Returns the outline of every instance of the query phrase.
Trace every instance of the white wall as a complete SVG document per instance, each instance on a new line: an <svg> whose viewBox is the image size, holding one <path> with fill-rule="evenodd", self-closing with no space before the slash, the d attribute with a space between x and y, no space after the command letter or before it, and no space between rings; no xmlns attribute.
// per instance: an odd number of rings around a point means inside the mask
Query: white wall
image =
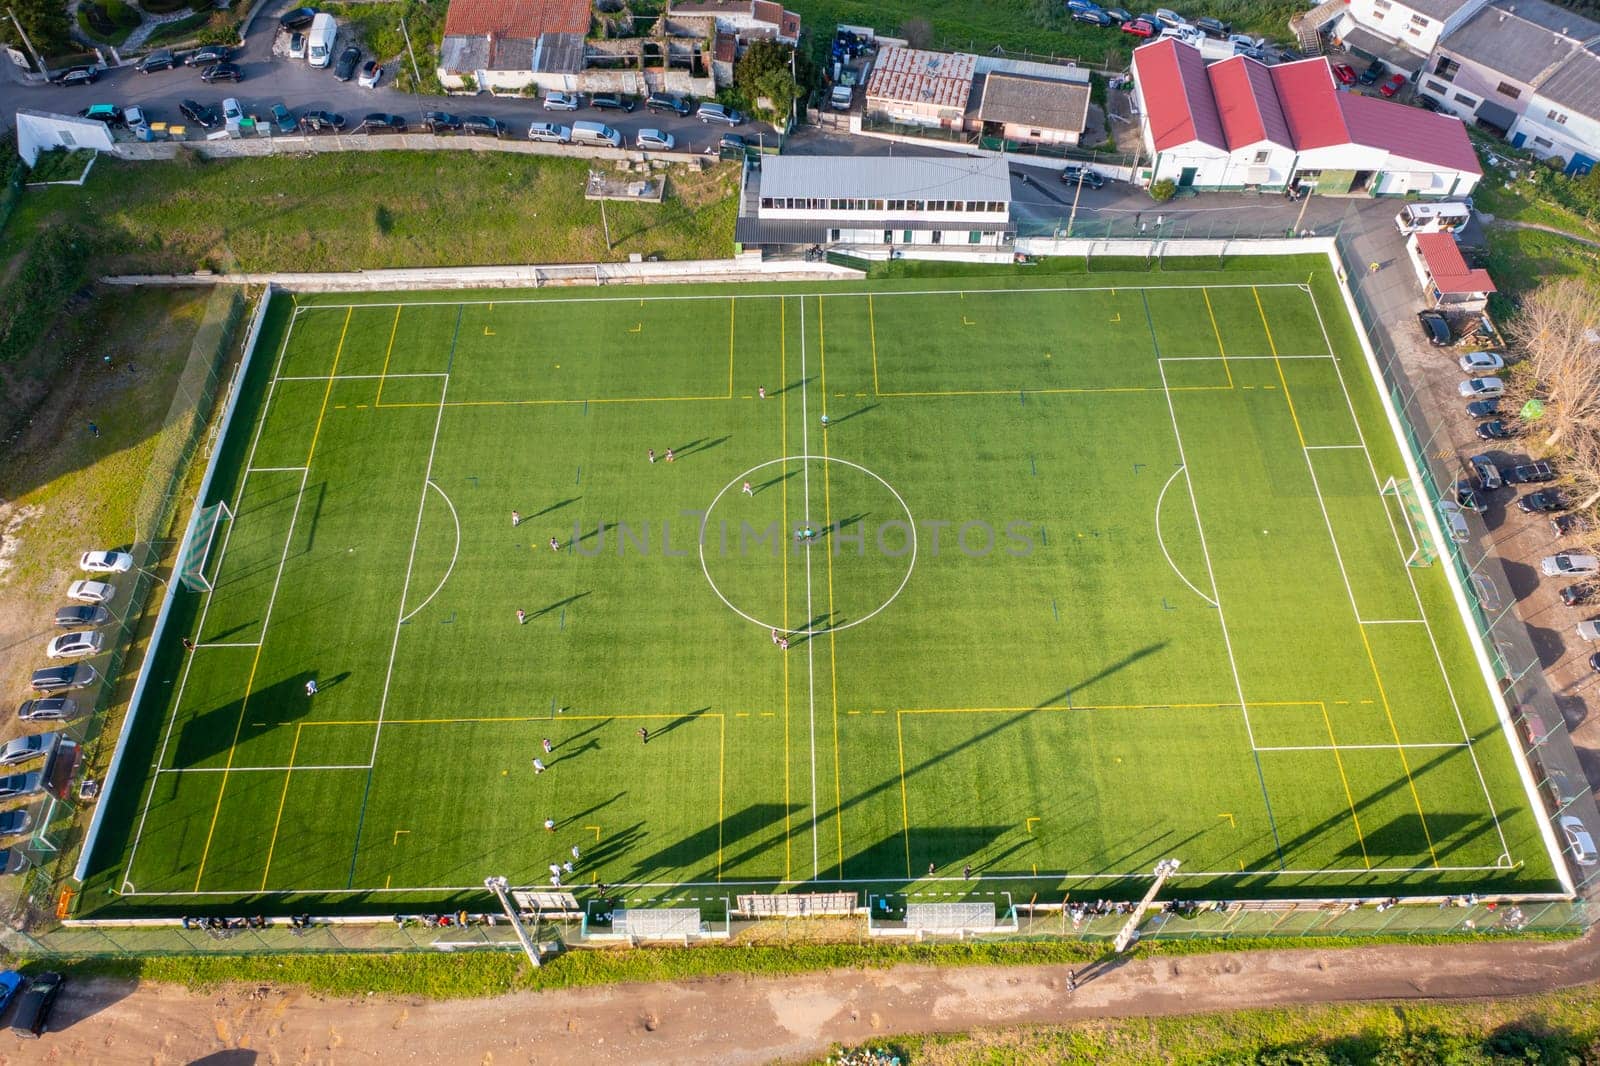
<svg viewBox="0 0 1600 1066"><path fill-rule="evenodd" d="M1471 0L1445 21L1421 13L1398 0L1389 0L1388 10L1382 10L1380 6L1385 0L1352 0L1347 16L1363 27L1424 54L1429 53L1448 29L1457 27L1485 4L1488 0ZM1415 15L1427 20L1425 25L1419 25L1412 21Z"/></svg>
<svg viewBox="0 0 1600 1066"><path fill-rule="evenodd" d="M1231 166L1231 157L1228 153L1200 144L1191 144L1158 153L1151 181L1169 179L1176 183L1180 182L1183 170L1190 167L1196 168L1197 172L1192 185L1206 187L1221 185Z"/></svg>
<svg viewBox="0 0 1600 1066"><path fill-rule="evenodd" d="M1526 138L1521 146L1542 158L1557 156L1570 161L1574 154L1582 154L1591 159L1600 158L1600 124L1593 119L1574 112L1567 106L1555 104L1535 94L1529 99L1527 107L1507 135L1514 140L1519 132ZM1568 118L1564 125L1547 118L1552 109ZM1544 139L1548 144L1539 144L1537 139Z"/></svg>
<svg viewBox="0 0 1600 1066"><path fill-rule="evenodd" d="M30 167L36 162L40 152L58 147L110 150L115 143L107 126L101 122L74 117L37 112L17 111L16 116L18 148L20 156Z"/></svg>

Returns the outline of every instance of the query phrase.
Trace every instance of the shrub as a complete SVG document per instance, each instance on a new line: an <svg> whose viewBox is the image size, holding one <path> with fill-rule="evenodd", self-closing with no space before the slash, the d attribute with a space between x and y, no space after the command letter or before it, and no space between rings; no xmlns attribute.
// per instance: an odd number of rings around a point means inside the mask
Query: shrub
<svg viewBox="0 0 1600 1066"><path fill-rule="evenodd" d="M103 8L106 15L117 28L130 29L136 27L142 22L142 16L138 10L134 8L123 0L103 0Z"/></svg>
<svg viewBox="0 0 1600 1066"><path fill-rule="evenodd" d="M140 7L146 12L153 15L171 14L191 7L191 0L141 0ZM208 7L209 4L198 5Z"/></svg>
<svg viewBox="0 0 1600 1066"><path fill-rule="evenodd" d="M1172 199L1176 193L1177 187L1174 181L1170 179L1163 179L1152 184L1148 191L1153 200L1159 203L1164 203Z"/></svg>

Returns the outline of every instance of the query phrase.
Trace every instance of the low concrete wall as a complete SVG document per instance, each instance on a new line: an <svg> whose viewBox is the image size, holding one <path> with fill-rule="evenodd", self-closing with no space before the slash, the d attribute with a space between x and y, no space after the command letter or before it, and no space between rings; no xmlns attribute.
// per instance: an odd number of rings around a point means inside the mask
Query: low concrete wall
<svg viewBox="0 0 1600 1066"><path fill-rule="evenodd" d="M1195 257L1234 255L1277 256L1308 254L1327 254L1334 246L1333 238L1192 240L1156 240L1023 237L1015 240L1015 250L1021 254L1044 256L1125 256L1146 258L1164 255Z"/></svg>
<svg viewBox="0 0 1600 1066"><path fill-rule="evenodd" d="M665 283L738 282L805 279L819 281L857 280L864 276L859 271L834 264L762 259L754 253L737 258L718 260L393 269L331 273L259 273L110 276L100 279L107 284L131 286L257 285L270 284L279 290L308 292L348 292L423 289L534 288L553 286Z"/></svg>
<svg viewBox="0 0 1600 1066"><path fill-rule="evenodd" d="M399 150L442 150L496 152L633 162L654 162L699 165L716 161L716 155L687 152L647 152L632 150L526 141L526 130L512 130L518 136L501 139L466 136L439 136L429 133L391 135L385 134L289 135L150 142L118 141L105 151L127 160L170 160L185 150L210 158L242 157L329 152Z"/></svg>

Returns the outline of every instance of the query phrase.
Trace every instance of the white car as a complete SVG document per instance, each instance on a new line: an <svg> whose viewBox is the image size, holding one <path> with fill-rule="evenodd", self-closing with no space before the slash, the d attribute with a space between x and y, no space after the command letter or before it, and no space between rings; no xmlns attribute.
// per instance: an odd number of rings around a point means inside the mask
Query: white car
<svg viewBox="0 0 1600 1066"><path fill-rule="evenodd" d="M47 657L51 659L74 658L97 654L103 649L103 634L97 631L79 631L60 635L52 640L47 647Z"/></svg>
<svg viewBox="0 0 1600 1066"><path fill-rule="evenodd" d="M577 111L581 105L581 98L576 94L552 91L545 96L543 102L544 109L548 110Z"/></svg>
<svg viewBox="0 0 1600 1066"><path fill-rule="evenodd" d="M1447 533L1454 542L1465 543L1470 539L1470 528L1466 521L1462 507L1453 499L1439 499L1436 505L1443 525Z"/></svg>
<svg viewBox="0 0 1600 1066"><path fill-rule="evenodd" d="M1465 373L1472 374L1497 371L1504 368L1505 362L1501 354L1488 351L1481 351L1468 353L1461 356L1458 361L1461 370Z"/></svg>
<svg viewBox="0 0 1600 1066"><path fill-rule="evenodd" d="M1470 400L1495 398L1504 394L1505 388L1504 382L1497 377L1473 377L1459 383L1458 390L1461 397Z"/></svg>
<svg viewBox="0 0 1600 1066"><path fill-rule="evenodd" d="M225 126L229 130L238 130L244 117L244 113L241 105L237 98L225 98L222 103L222 108Z"/></svg>
<svg viewBox="0 0 1600 1066"><path fill-rule="evenodd" d="M125 573L133 567L133 558L128 552L108 551L89 551L81 554L79 566L84 571L94 573Z"/></svg>
<svg viewBox="0 0 1600 1066"><path fill-rule="evenodd" d="M531 141L565 144L570 144L572 132L570 127L553 123L535 121L531 124L528 131L528 136Z"/></svg>
<svg viewBox="0 0 1600 1066"><path fill-rule="evenodd" d="M650 149L664 151L672 151L675 147L675 139L671 134L655 129L641 129L637 135L636 146L642 150Z"/></svg>
<svg viewBox="0 0 1600 1066"><path fill-rule="evenodd" d="M304 59L306 55L306 38L304 32L296 31L289 36L288 53L290 59Z"/></svg>
<svg viewBox="0 0 1600 1066"><path fill-rule="evenodd" d="M363 65L358 80L359 86L365 88L376 88L381 80L384 72L383 66L375 60L370 60Z"/></svg>
<svg viewBox="0 0 1600 1066"><path fill-rule="evenodd" d="M1596 864L1600 859L1597 855L1595 843L1592 836L1577 817L1568 815L1559 819L1559 828L1575 861L1582 866L1591 866Z"/></svg>
<svg viewBox="0 0 1600 1066"><path fill-rule="evenodd" d="M1590 555L1572 554L1561 554L1542 558L1540 565L1541 572L1546 576L1563 576L1592 574L1600 571L1600 559Z"/></svg>
<svg viewBox="0 0 1600 1066"><path fill-rule="evenodd" d="M67 594L70 599L80 602L100 604L109 602L114 596L116 590L114 586L104 582L89 580L79 580L71 583Z"/></svg>
<svg viewBox="0 0 1600 1066"><path fill-rule="evenodd" d="M707 102L699 105L697 112L697 116L702 123L710 123L714 122L736 127L743 122L743 116L738 112L718 103Z"/></svg>

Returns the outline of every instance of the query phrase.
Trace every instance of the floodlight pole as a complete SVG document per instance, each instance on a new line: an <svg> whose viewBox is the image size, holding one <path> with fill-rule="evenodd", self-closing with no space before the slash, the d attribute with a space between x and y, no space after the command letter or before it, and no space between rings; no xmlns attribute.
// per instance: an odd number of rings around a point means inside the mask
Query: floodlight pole
<svg viewBox="0 0 1600 1066"><path fill-rule="evenodd" d="M24 30L12 9L8 6L7 14L17 29L19 36L33 58L41 74L48 78L49 72L42 59Z"/></svg>
<svg viewBox="0 0 1600 1066"><path fill-rule="evenodd" d="M415 59L414 53L405 20L402 16L399 21L399 27L406 41L407 50L413 70L415 84L420 88L420 72Z"/></svg>
<svg viewBox="0 0 1600 1066"><path fill-rule="evenodd" d="M1158 863L1154 869L1155 880L1132 914L1119 932L1114 942L1113 949L1118 953L1125 951L1134 942L1140 922L1168 878L1179 869L1181 862L1176 859L1167 859Z"/></svg>
<svg viewBox="0 0 1600 1066"><path fill-rule="evenodd" d="M485 879L485 886L493 892L500 902L531 964L537 969L541 964L538 949L528 934L507 892L509 882L503 877L490 877Z"/></svg>

